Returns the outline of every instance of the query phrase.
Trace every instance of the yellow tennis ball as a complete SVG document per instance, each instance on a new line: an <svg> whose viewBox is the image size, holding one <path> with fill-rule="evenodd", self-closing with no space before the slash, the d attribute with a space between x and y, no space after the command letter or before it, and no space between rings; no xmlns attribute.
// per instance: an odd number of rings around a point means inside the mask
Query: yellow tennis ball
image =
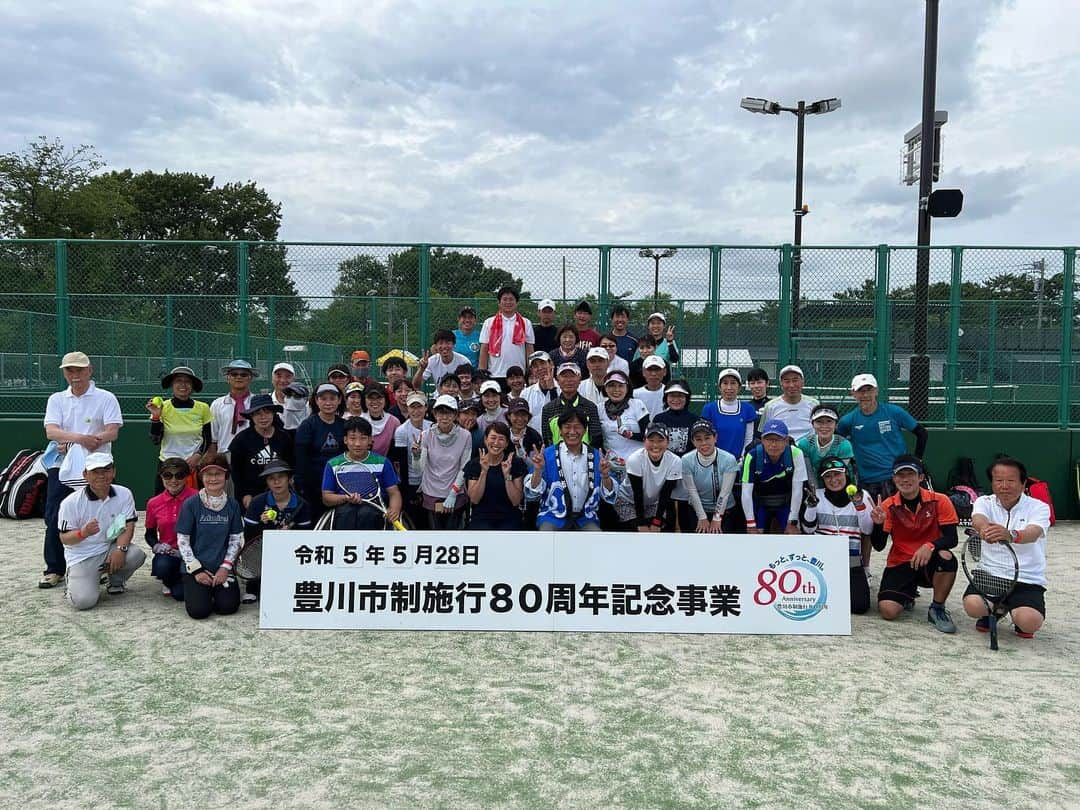
<svg viewBox="0 0 1080 810"><path fill-rule="evenodd" d="M266 510L264 514L265 514L266 519L271 521L276 519L278 515L277 511L271 508Z"/></svg>
<svg viewBox="0 0 1080 810"><path fill-rule="evenodd" d="M849 484L846 488L846 494L850 497L848 498L853 498L858 492L858 488L853 484Z"/></svg>
<svg viewBox="0 0 1080 810"><path fill-rule="evenodd" d="M156 396L150 401L154 407L161 408L163 405L163 398L160 396Z"/></svg>

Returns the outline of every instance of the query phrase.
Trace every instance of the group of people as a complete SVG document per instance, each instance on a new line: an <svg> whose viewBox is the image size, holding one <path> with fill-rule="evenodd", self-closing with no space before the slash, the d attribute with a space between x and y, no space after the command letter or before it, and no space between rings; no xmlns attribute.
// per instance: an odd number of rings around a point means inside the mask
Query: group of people
<svg viewBox="0 0 1080 810"><path fill-rule="evenodd" d="M696 410L688 381L671 375L680 353L663 313L653 313L641 340L628 334L629 312L621 306L611 311L611 332L594 331L588 302L577 305L572 325L555 326L553 301L541 301L536 325L517 311L518 293L507 287L498 294L499 310L476 329L476 312L463 307L456 330L438 330L413 373L401 357L387 357L376 380L367 351L359 350L309 390L286 361L273 366L269 393L252 392L260 371L240 358L221 368L229 390L209 404L194 399L204 384L190 367L176 367L161 380L169 396L149 399L150 440L159 452L156 493L146 505L146 539L163 593L184 602L191 617L232 612L260 595L257 578L240 585L232 571L241 548L269 529L309 530L330 519L335 528L382 528L397 520L424 529L821 534L848 539L852 612L864 613L871 607L869 557L893 539L877 596L879 614L889 620L912 608L921 587L933 592L927 620L944 633L957 629L944 605L956 577L957 516L949 499L924 487L927 432L903 407L879 401L877 379L861 373L850 382L856 407L846 413L803 394L805 375L795 364L779 370L779 395L770 399L768 373L724 368L717 377L717 396ZM45 562L40 587L55 587L66 574L68 598L80 610L97 603L102 583L115 595L147 556L132 544L136 513L130 490L116 484L110 448L123 422L114 396L94 386L89 358L75 351L62 359L68 389L50 396L45 418L47 438L56 444L47 488ZM989 543L1012 538L1022 559L1021 588L1011 596L1016 632L1031 635L1042 624L1048 509L1022 492L1027 473L1019 461L1002 458L989 471L994 493L977 500L974 523ZM965 598L965 609L977 616L979 599ZM909 454L904 433L914 437L914 452Z"/></svg>

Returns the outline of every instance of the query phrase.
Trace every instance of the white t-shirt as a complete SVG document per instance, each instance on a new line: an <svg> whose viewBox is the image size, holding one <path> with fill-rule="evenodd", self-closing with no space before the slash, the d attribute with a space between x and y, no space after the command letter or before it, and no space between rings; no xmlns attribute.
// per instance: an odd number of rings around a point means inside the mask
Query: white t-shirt
<svg viewBox="0 0 1080 810"><path fill-rule="evenodd" d="M425 381L431 379L437 384L446 374L455 373L457 368L464 365L471 365L471 361L465 356L454 351L449 362L444 362L440 354L433 354L429 359L422 378Z"/></svg>
<svg viewBox="0 0 1080 810"><path fill-rule="evenodd" d="M508 318L497 313L484 321L481 331L480 344L490 344L490 335L495 318L502 317L502 336L500 353L498 357L491 355L489 347L488 364L488 369L493 377L505 378L506 370L515 365L526 370L526 344L531 345L535 344L533 325L528 319L524 319L525 333L524 344L513 344L513 337L517 314Z"/></svg>
<svg viewBox="0 0 1080 810"><path fill-rule="evenodd" d="M529 405L530 409L529 426L538 432L542 433L541 426L542 420L541 416L543 407L547 404L560 396L560 391L557 382L551 390L542 390L537 382L523 389L521 396Z"/></svg>
<svg viewBox="0 0 1080 810"><path fill-rule="evenodd" d="M69 566L79 562L107 552L111 544L127 524L135 522L137 518L133 495L128 488L115 484L110 487L110 493L104 500L98 499L88 486L77 490L61 501L58 517L59 532L67 532L83 527L92 519L97 518L100 531L73 545L64 545L65 560Z"/></svg>
<svg viewBox="0 0 1080 810"><path fill-rule="evenodd" d="M106 425L116 424L122 426L123 420L117 399L112 393L96 387L95 383L91 381L87 390L82 396L76 396L69 387L65 390L51 394L48 399L44 419L44 425L54 425L65 431L87 435L97 434L103 431ZM111 452L111 443L101 445L97 452Z"/></svg>
<svg viewBox="0 0 1080 810"><path fill-rule="evenodd" d="M664 386L662 385L655 391L651 391L646 387L635 388L633 394L634 398L644 403L649 413L652 418L664 410L664 405L663 401L664 393Z"/></svg>
<svg viewBox="0 0 1080 810"><path fill-rule="evenodd" d="M609 417L602 402L598 407L600 422L603 430L604 446L617 464L619 459L623 464L635 452L643 448L642 440L627 439L619 432L627 428L637 434L641 430L640 420L649 415L645 404L635 398L631 398L627 408L619 416L618 421Z"/></svg>
<svg viewBox="0 0 1080 810"><path fill-rule="evenodd" d="M682 463L680 457L666 450L658 466L649 460L646 450L643 448L632 453L627 460L626 465L627 477L623 479L617 498L621 501L633 503L634 495L628 475L636 475L642 479L644 505L648 507L657 503L661 488L666 481L682 481Z"/></svg>
<svg viewBox="0 0 1080 810"><path fill-rule="evenodd" d="M411 421L407 420L395 429L394 438L394 447L403 448L410 453L412 441L417 441L422 432L432 427L433 423L428 420L422 420L422 428L416 428ZM421 472L410 457L408 481L409 485L418 486L421 482Z"/></svg>
<svg viewBox="0 0 1080 810"><path fill-rule="evenodd" d="M593 402L599 408L605 398L602 385L597 385L591 377L584 380L580 383L578 391L579 395Z"/></svg>
<svg viewBox="0 0 1080 810"><path fill-rule="evenodd" d="M236 433L248 426L249 422L246 418L241 417L234 431L233 426L234 400L228 393L214 400L211 404L211 433L212 441L216 443L218 452L226 453ZM243 410L247 409L250 405L252 395L249 391L243 401Z"/></svg>
<svg viewBox="0 0 1080 810"><path fill-rule="evenodd" d="M1034 543L1011 544L1019 563L1019 581L1046 587L1046 569L1045 546L1050 523L1049 505L1024 493L1011 510L1006 510L995 495L986 495L978 497L973 506L973 515L981 515L993 523L1001 525L1010 530L1021 531L1034 523L1042 528L1042 536ZM999 548L997 544L983 543L981 559L983 566L991 572L1011 579L1012 573L1011 559L1006 563L1008 555Z"/></svg>
<svg viewBox="0 0 1080 810"><path fill-rule="evenodd" d="M790 404L781 397L777 397L768 401L763 408L760 424L775 419L782 421L787 425L790 437L796 441L806 436L814 433L810 418L811 411L818 405L818 400L804 395L797 404Z"/></svg>

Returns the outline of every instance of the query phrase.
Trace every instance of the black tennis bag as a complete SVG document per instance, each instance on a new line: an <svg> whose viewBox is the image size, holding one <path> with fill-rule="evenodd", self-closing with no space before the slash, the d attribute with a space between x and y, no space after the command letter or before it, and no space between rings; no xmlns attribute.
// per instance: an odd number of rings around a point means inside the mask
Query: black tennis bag
<svg viewBox="0 0 1080 810"><path fill-rule="evenodd" d="M0 517L19 520L42 516L44 512L44 505L47 482L47 471L44 466L42 450L20 450L0 475Z"/></svg>

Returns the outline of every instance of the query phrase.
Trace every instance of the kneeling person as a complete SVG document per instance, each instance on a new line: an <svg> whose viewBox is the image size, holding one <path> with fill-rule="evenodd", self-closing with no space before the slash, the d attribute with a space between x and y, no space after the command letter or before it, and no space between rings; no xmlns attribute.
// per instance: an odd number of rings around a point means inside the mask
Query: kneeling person
<svg viewBox="0 0 1080 810"><path fill-rule="evenodd" d="M985 544L982 549L982 563L993 572L997 570L1011 579L1013 567L995 545L1002 542L1012 543L1019 565L1018 583L1001 605L1010 613L1016 635L1030 639L1045 621L1045 604L1046 568L1045 545L1050 522L1049 505L1024 493L1027 471L1022 462L1004 456L994 461L987 472L993 494L981 496L975 501L972 518L972 527L979 532ZM970 616L977 619L976 628L983 632L989 631L986 604L970 585L964 595L964 610Z"/></svg>
<svg viewBox="0 0 1080 810"><path fill-rule="evenodd" d="M400 517L402 504L398 477L388 459L371 451L372 441L372 426L365 418L349 418L345 424L345 453L326 462L322 483L322 499L325 506L334 509L334 529L382 529ZM380 503L385 507L385 512L372 502L381 495Z"/></svg>
<svg viewBox="0 0 1080 810"><path fill-rule="evenodd" d="M59 506L58 525L68 571L67 598L78 611L95 607L100 597L101 574L108 573L107 591L111 595L123 594L127 579L145 562L145 554L141 548L131 546L137 517L132 493L128 488L114 484L115 472L113 458L109 453L95 452L87 456L84 465L84 475L88 485L67 496Z"/></svg>
<svg viewBox="0 0 1080 810"><path fill-rule="evenodd" d="M245 546L261 539L264 531L275 530L312 530L313 524L310 508L306 501L292 490L292 468L284 461L277 458L268 464L260 474L268 489L255 496L250 503L244 517L244 532ZM259 576L245 580L245 594L241 602L250 604L258 600L261 590L261 571Z"/></svg>
<svg viewBox="0 0 1080 810"><path fill-rule="evenodd" d="M879 611L884 619L891 621L913 606L919 587L933 588L933 600L928 610L928 621L943 633L956 633L956 627L944 604L955 581L958 564L952 549L956 547L958 518L950 499L943 494L928 491L921 487L925 472L922 461L914 455L900 455L893 463L893 481L898 492L883 501L879 498L870 513L874 523L883 526L884 533L893 537L878 595ZM884 550L885 536L875 545L876 551Z"/></svg>

